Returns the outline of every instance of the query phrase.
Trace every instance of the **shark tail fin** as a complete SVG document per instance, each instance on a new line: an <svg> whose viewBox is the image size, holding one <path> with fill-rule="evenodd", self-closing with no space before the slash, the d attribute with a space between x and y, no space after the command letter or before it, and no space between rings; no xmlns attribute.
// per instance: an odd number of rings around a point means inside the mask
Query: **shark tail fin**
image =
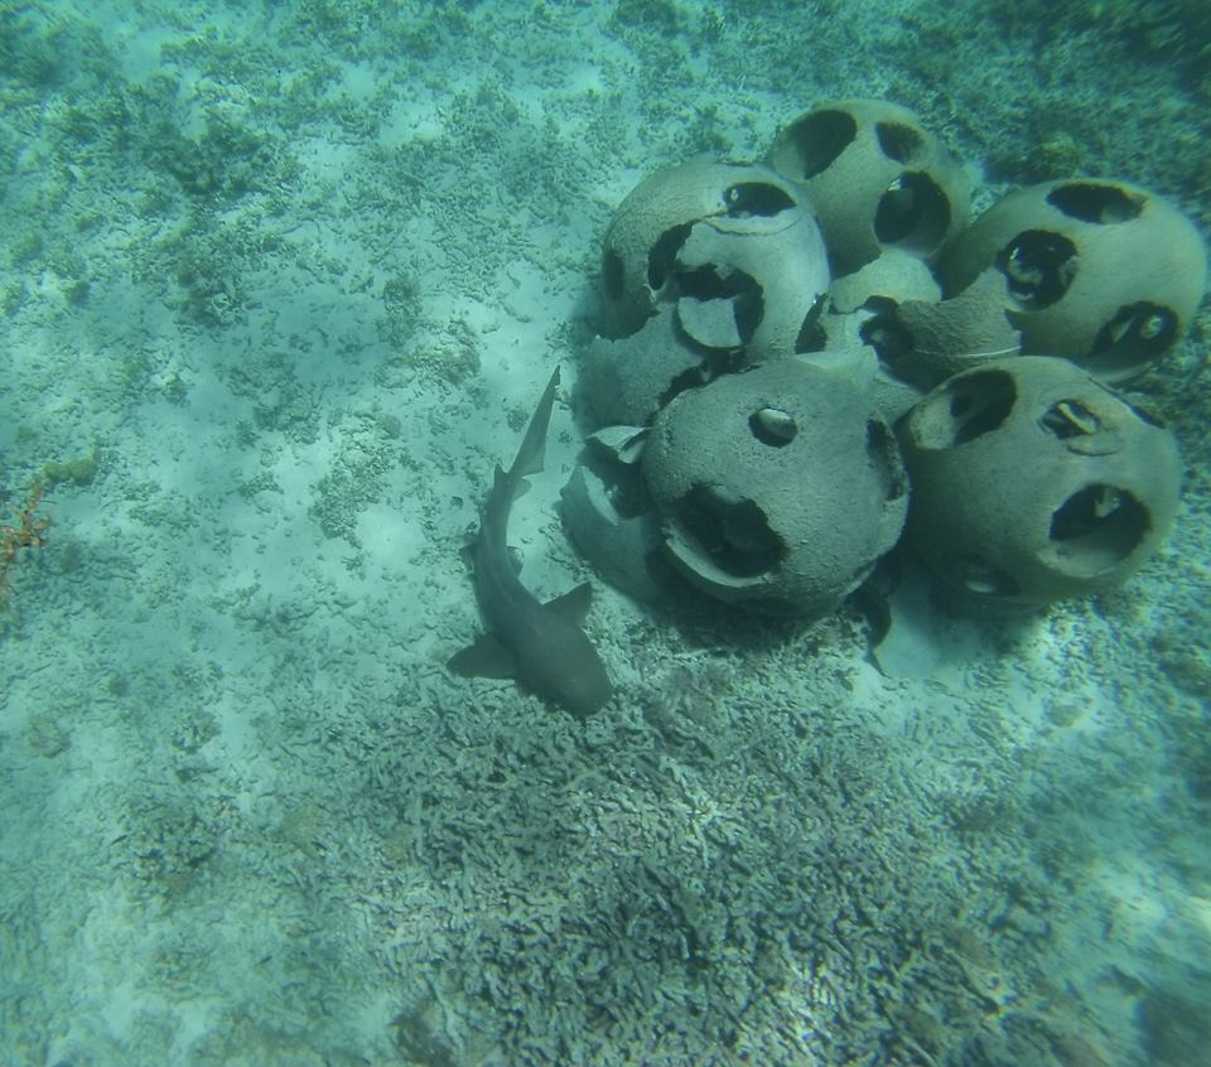
<svg viewBox="0 0 1211 1067"><path fill-rule="evenodd" d="M525 477L539 472L543 469L546 439L556 391L560 380L560 368L556 366L532 417L513 464L508 473L508 477L516 482Z"/></svg>

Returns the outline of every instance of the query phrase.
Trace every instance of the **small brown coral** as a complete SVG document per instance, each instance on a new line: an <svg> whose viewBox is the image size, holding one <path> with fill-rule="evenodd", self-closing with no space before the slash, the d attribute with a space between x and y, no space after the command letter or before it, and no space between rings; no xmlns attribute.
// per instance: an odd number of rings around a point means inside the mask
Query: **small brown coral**
<svg viewBox="0 0 1211 1067"><path fill-rule="evenodd" d="M41 481L36 481L31 487L25 504L18 514L14 524L0 524L0 603L6 598L8 570L17 559L20 550L24 548L39 548L45 545L45 533L49 526L49 520L36 517L36 512L41 503L45 487Z"/></svg>

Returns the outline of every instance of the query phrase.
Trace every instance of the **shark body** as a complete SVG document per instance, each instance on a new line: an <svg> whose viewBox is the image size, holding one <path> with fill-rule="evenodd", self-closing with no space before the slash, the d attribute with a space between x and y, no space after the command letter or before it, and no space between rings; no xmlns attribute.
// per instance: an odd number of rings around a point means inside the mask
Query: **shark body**
<svg viewBox="0 0 1211 1067"><path fill-rule="evenodd" d="M524 489L526 477L543 469L546 440L559 374L556 367L532 417L513 464L507 472L497 465L473 550L476 593L488 631L450 659L448 667L463 676L514 677L531 690L582 717L593 713L609 699L612 690L602 662L580 625L589 606L592 590L587 582L544 604L521 585L507 545L507 529L512 503Z"/></svg>

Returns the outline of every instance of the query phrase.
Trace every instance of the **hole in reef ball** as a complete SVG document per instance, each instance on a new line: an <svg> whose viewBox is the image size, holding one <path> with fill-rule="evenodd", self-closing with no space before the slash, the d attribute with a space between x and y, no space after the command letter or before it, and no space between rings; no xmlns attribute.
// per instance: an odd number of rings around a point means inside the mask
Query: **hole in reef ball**
<svg viewBox="0 0 1211 1067"><path fill-rule="evenodd" d="M749 421L750 428L756 438L764 444L774 447L782 447L794 440L798 430L795 420L789 413L777 408L765 407L751 414Z"/></svg>

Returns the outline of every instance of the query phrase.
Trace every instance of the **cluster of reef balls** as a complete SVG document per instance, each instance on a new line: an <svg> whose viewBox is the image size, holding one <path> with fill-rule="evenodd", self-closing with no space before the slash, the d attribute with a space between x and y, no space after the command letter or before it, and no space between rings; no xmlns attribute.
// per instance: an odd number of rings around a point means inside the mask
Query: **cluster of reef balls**
<svg viewBox="0 0 1211 1067"><path fill-rule="evenodd" d="M606 577L635 597L666 596L671 572L718 599L764 611L812 617L831 611L900 543L911 545L956 610L1018 612L1120 585L1152 553L1175 517L1181 471L1175 439L1159 422L1114 391L1153 366L1180 341L1204 293L1207 253L1193 224L1160 197L1125 181L1083 177L1016 190L970 221L971 184L963 167L910 111L882 100L824 102L783 128L761 164L693 160L647 176L620 204L603 241L600 331L584 353L577 400L590 429L585 454L563 493L564 518L575 541Z"/></svg>

